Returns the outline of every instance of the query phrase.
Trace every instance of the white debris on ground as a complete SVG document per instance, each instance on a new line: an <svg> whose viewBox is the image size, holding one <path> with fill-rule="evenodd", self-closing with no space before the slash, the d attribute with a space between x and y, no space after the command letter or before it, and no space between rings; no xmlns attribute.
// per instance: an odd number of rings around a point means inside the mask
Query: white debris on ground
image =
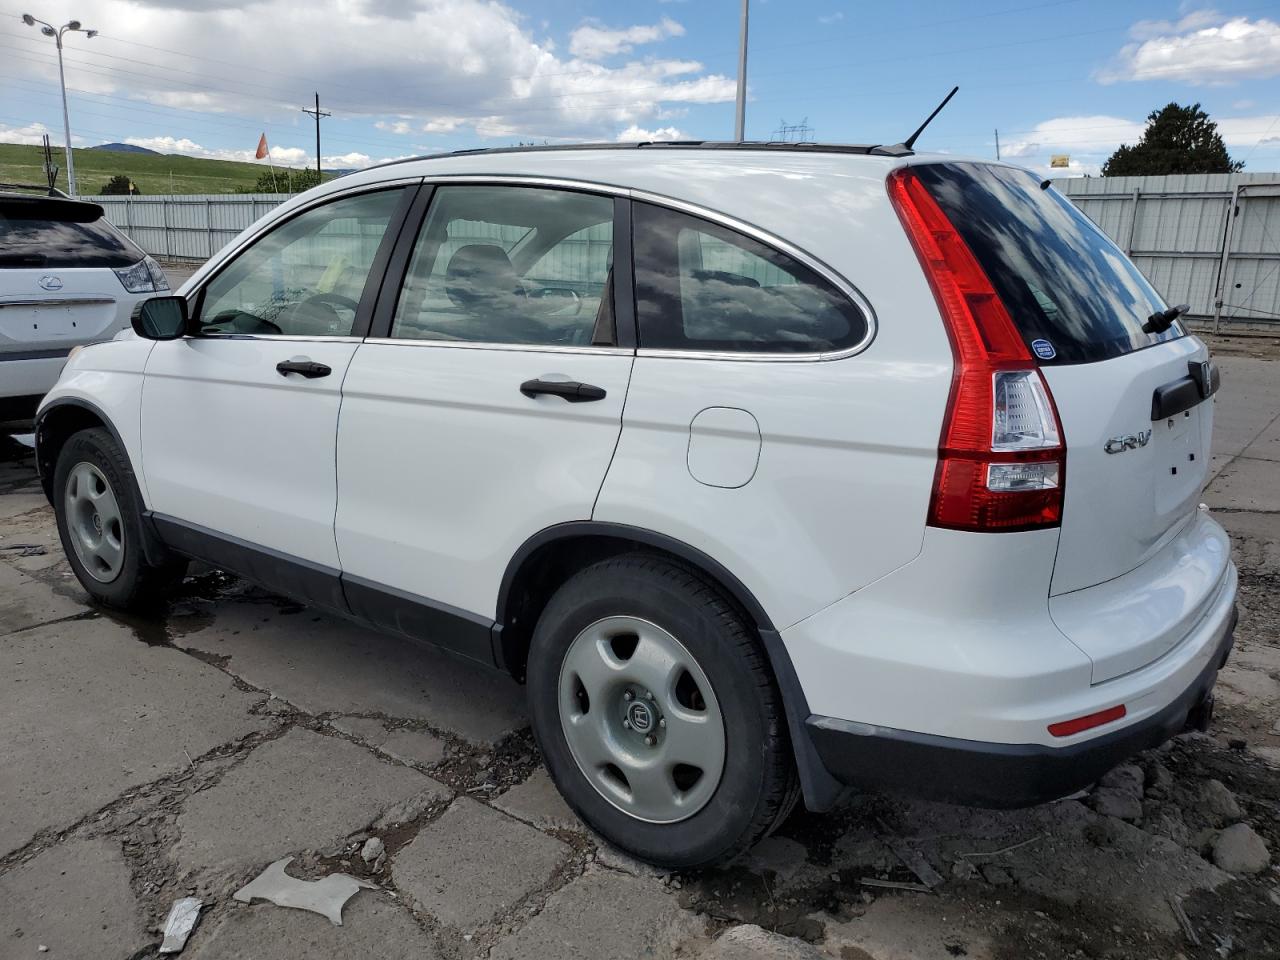
<svg viewBox="0 0 1280 960"><path fill-rule="evenodd" d="M254 880L234 893L234 899L246 903L258 898L267 900L279 906L311 911L326 917L335 925L342 926L342 910L347 901L361 889L376 889L376 885L344 874L332 874L317 881L299 880L287 874L285 869L295 858L286 857L271 864Z"/></svg>

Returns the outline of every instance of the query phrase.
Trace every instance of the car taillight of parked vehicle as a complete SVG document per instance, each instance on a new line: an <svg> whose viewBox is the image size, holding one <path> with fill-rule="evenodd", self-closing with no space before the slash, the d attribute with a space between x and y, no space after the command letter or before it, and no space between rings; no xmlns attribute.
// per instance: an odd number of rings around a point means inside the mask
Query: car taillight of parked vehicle
<svg viewBox="0 0 1280 960"><path fill-rule="evenodd" d="M126 290L131 294L156 292L170 289L163 270L156 261L147 255L143 260L126 267L112 268Z"/></svg>
<svg viewBox="0 0 1280 960"><path fill-rule="evenodd" d="M928 522L933 526L966 531L997 532L1056 527L1061 523L1066 461L1065 443L1052 395L1005 306L970 248L910 167L895 170L888 178L888 192L929 280L953 347L955 369L942 432Z"/></svg>

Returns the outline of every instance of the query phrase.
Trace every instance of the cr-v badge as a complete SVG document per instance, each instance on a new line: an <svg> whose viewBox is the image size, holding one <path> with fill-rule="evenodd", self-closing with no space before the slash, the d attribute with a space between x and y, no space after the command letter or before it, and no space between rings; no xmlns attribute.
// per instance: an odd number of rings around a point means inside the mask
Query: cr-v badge
<svg viewBox="0 0 1280 960"><path fill-rule="evenodd" d="M1153 432L1149 429L1130 435L1110 438L1104 445L1104 453L1113 454L1147 446Z"/></svg>

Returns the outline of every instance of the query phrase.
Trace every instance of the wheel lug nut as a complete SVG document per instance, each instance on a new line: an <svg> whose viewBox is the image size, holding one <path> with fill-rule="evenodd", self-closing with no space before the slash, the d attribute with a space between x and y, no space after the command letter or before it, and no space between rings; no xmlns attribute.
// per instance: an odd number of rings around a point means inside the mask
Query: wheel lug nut
<svg viewBox="0 0 1280 960"><path fill-rule="evenodd" d="M667 725L665 718L660 718L658 722L659 728L665 729Z"/></svg>
<svg viewBox="0 0 1280 960"><path fill-rule="evenodd" d="M624 719L622 722L623 727L626 729L631 729L631 724L629 719Z"/></svg>
<svg viewBox="0 0 1280 960"><path fill-rule="evenodd" d="M624 692L623 696L625 701L633 701L635 694L629 689Z"/></svg>
<svg viewBox="0 0 1280 960"><path fill-rule="evenodd" d="M645 696L647 700L651 702L655 700L655 695L651 692L647 692Z"/></svg>
<svg viewBox="0 0 1280 960"><path fill-rule="evenodd" d="M652 735L647 735L644 741L646 745L650 746L654 746L656 743L656 738Z"/></svg>

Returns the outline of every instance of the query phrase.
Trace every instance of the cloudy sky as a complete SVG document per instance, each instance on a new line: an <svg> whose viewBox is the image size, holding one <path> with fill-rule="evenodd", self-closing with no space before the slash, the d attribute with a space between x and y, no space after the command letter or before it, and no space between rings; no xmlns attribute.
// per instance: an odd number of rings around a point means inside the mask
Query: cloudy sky
<svg viewBox="0 0 1280 960"><path fill-rule="evenodd" d="M314 157L313 127L301 110L318 90L324 110L322 153L329 166L356 167L390 158L466 147L591 140L730 138L733 130L738 0L637 0L625 5L586 0L356 0L29 0L0 0L0 141L36 142L47 129L59 143L62 133L54 44L19 20L24 11L59 25L74 16L101 35L69 34L65 61L76 144L124 141L168 152L248 160L264 131L276 162L300 165ZM815 139L849 142L896 141L909 133L953 83L962 90L920 145L963 155L994 156L997 128L1003 157L1046 169L1051 154L1070 154L1072 172L1093 174L1115 145L1137 139L1146 113L1170 101L1201 102L1217 121L1232 153L1252 170L1280 170L1280 2L1206 5L1148 0L1009 0L838 2L834 0L752 0L747 138L771 138L782 125L807 122Z"/></svg>

